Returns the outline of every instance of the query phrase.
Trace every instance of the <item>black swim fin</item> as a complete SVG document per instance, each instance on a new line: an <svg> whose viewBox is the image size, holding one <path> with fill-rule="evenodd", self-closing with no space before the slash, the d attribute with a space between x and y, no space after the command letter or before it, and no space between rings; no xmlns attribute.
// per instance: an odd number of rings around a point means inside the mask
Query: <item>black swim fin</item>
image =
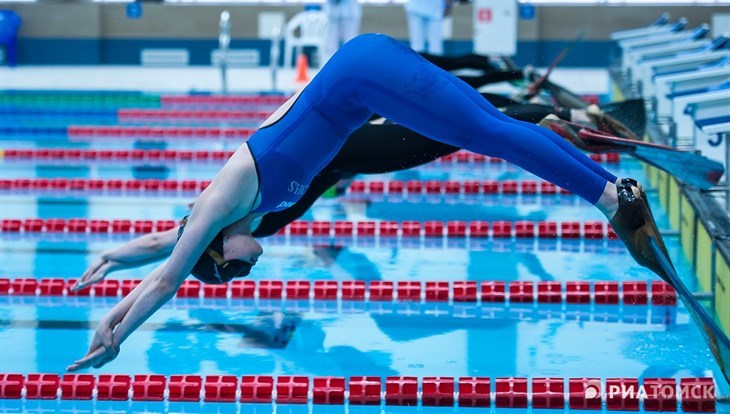
<svg viewBox="0 0 730 414"><path fill-rule="evenodd" d="M730 384L730 339L724 333L712 316L710 316L700 303L694 298L692 294L679 278L668 258L664 255L658 242L653 237L649 237L649 245L658 259L659 265L663 267L669 284L673 286L676 291L678 296L684 304L706 342L711 352L717 361L723 375L727 383Z"/></svg>
<svg viewBox="0 0 730 414"><path fill-rule="evenodd" d="M586 109L590 105L579 96L559 85L549 80L543 81L543 88L548 91L559 107L574 109Z"/></svg>
<svg viewBox="0 0 730 414"><path fill-rule="evenodd" d="M686 183L703 190L716 186L725 172L723 164L694 152L677 150L671 147L639 141L607 136L598 131L587 128L582 128L577 132L583 145L577 145L591 152L626 152L638 159L665 171Z"/></svg>
<svg viewBox="0 0 730 414"><path fill-rule="evenodd" d="M623 124L641 138L645 135L647 118L646 115L646 108L642 99L633 99L620 102L614 102L601 105L601 109L603 113L610 116Z"/></svg>
<svg viewBox="0 0 730 414"><path fill-rule="evenodd" d="M574 41L565 46L557 56L552 61L543 75L538 78L535 72L532 75L533 84L528 87L528 91L527 98L530 99L540 93L553 71L563 60L574 46L582 42L585 33L581 32Z"/></svg>
<svg viewBox="0 0 730 414"><path fill-rule="evenodd" d="M610 136L603 132L581 125L561 120L556 117L549 117L542 120L539 125L549 129L571 142L577 147L590 153L626 153L649 164L661 169L681 180L700 189L706 190L716 185L725 171L724 166L718 162L693 152L681 151L671 147L656 144Z"/></svg>

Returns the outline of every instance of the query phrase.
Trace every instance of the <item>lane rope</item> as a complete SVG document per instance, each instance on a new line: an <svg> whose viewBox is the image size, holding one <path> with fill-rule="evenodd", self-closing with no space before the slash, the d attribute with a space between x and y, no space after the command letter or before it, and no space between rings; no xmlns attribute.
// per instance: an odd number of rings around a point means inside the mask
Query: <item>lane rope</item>
<svg viewBox="0 0 730 414"><path fill-rule="evenodd" d="M529 238L566 239L602 239L617 240L618 238L611 226L601 221L539 221L470 221L401 221L342 221L295 221L280 230L279 235L327 238L357 237L362 238L447 238L462 239L466 238L493 239ZM174 220L132 220L120 219L108 220L77 218L64 219L60 218L30 218L26 219L0 219L0 230L2 234L33 233L113 234L145 234L157 231L165 231L179 227L179 222Z"/></svg>
<svg viewBox="0 0 730 414"><path fill-rule="evenodd" d="M152 149L148 150L136 149L129 150L123 149L98 149L48 148L5 148L5 159L18 161L22 160L45 161L57 160L70 161L155 161L176 162L189 161L205 162L216 161L223 162L231 156L234 151L202 150L182 150L170 149L162 150ZM253 133L253 129L179 128L175 129L163 128L158 130L142 129L146 135L165 134L176 136L204 137L210 135L221 135L227 137L246 137ZM504 163L503 159L485 156L467 151L461 150L437 159L437 163L464 164ZM96 134L96 127L74 127L73 133L79 135L102 135L114 132L122 135L128 132L137 131L124 128L112 131L104 129L102 134ZM597 162L615 164L621 162L620 154L589 154L590 158Z"/></svg>
<svg viewBox="0 0 730 414"><path fill-rule="evenodd" d="M24 374L2 373L0 377L0 399L16 399L144 401L245 403L272 404L357 405L525 408L541 409L616 410L672 411L697 412L716 412L716 397L714 378L645 378L581 378L455 377L369 376L331 377L247 375L190 375L64 374L38 373Z"/></svg>
<svg viewBox="0 0 730 414"><path fill-rule="evenodd" d="M580 281L557 282L553 281L452 281L382 281L286 280L235 280L229 283L217 285L203 284L196 280L185 280L177 291L176 298L259 299L319 302L330 301L440 303L513 303L622 305L641 305L676 306L677 294L670 285L662 281ZM0 278L0 295L21 296L75 296L124 297L141 281L137 279L118 280L108 279L78 292L70 291L77 279L47 278Z"/></svg>
<svg viewBox="0 0 730 414"><path fill-rule="evenodd" d="M365 195L411 196L413 195L448 196L509 195L539 195L543 196L570 195L573 194L546 181L528 180L410 180L406 181L394 180L374 180L370 181L352 181L346 191L354 197ZM62 191L103 192L123 192L130 195L137 195L151 193L161 193L171 195L181 192L186 193L194 193L202 191L210 184L210 180L113 179L112 179L60 178L24 178L0 179L0 190L23 194L30 194Z"/></svg>

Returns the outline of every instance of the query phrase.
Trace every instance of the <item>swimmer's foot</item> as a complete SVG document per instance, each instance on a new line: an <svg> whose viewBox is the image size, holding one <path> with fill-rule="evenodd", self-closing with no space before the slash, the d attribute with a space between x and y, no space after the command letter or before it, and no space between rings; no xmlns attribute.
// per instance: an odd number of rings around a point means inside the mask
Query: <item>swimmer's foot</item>
<svg viewBox="0 0 730 414"><path fill-rule="evenodd" d="M537 125L550 130L569 141L579 148L586 149L582 139L579 135L580 125L571 124L561 119L552 113L541 120Z"/></svg>
<svg viewBox="0 0 730 414"><path fill-rule="evenodd" d="M586 109L582 109L570 108L570 121L574 123L588 125L593 125L592 119L588 115Z"/></svg>
<svg viewBox="0 0 730 414"><path fill-rule="evenodd" d="M528 64L524 67L522 71L524 75L524 80L528 82L532 82L538 79L539 75L537 74L536 70L533 66Z"/></svg>
<svg viewBox="0 0 730 414"><path fill-rule="evenodd" d="M622 138L634 140L640 140L642 139L627 127L617 120L606 114L596 105L590 105L586 110L586 115L596 127L597 129L610 135Z"/></svg>
<svg viewBox="0 0 730 414"><path fill-rule="evenodd" d="M631 153L636 149L636 145L630 140L611 136L605 132L596 130L589 127L560 119L556 116L551 114L540 121L539 125L552 131L564 138L580 149L593 153Z"/></svg>
<svg viewBox="0 0 730 414"><path fill-rule="evenodd" d="M488 56L472 53L464 57L465 61L470 68L486 71L495 71L495 66L490 62L490 58Z"/></svg>
<svg viewBox="0 0 730 414"><path fill-rule="evenodd" d="M627 178L617 180L617 186L618 210L610 221L615 232L624 243L634 259L640 264L648 268L657 274L668 283L672 284L649 245L649 238L654 238L657 242L666 258L669 260L668 253L657 227L642 186L635 180Z"/></svg>

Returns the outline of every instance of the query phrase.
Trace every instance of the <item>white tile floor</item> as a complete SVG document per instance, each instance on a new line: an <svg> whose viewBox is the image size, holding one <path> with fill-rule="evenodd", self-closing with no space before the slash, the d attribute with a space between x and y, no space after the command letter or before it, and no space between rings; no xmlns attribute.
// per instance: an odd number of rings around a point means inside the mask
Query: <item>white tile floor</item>
<svg viewBox="0 0 730 414"><path fill-rule="evenodd" d="M132 66L26 66L17 68L0 67L0 89L94 90L133 90L170 93L182 93L194 91L221 92L221 82L220 69L212 67L159 68ZM609 91L609 77L607 71L599 69L557 69L550 78L556 82L569 86L571 90L581 94L603 94ZM273 91L272 74L270 68L233 68L228 71L229 92ZM302 86L294 82L295 74L293 69L278 69L276 90L288 92ZM499 92L508 92L512 89L507 85L495 85L488 90ZM310 77L315 75L316 70L310 69Z"/></svg>

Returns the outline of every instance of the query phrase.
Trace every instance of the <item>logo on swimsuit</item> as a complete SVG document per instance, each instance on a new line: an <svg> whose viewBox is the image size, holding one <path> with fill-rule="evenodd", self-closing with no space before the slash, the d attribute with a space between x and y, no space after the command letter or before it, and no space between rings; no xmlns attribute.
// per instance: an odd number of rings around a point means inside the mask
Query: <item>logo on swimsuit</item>
<svg viewBox="0 0 730 414"><path fill-rule="evenodd" d="M288 208L294 205L295 203L296 202L291 202L283 201L276 207L277 209L282 208Z"/></svg>
<svg viewBox="0 0 730 414"><path fill-rule="evenodd" d="M291 182L287 190L289 192L299 196L304 195L309 186L310 185L304 185L300 184L295 181L291 181Z"/></svg>

